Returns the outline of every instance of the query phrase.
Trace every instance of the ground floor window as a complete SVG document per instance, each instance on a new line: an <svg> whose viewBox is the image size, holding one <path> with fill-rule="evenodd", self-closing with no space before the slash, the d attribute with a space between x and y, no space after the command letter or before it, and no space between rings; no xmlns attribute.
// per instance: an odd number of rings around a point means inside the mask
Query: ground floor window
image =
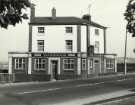
<svg viewBox="0 0 135 105"><path fill-rule="evenodd" d="M24 58L15 58L15 69L20 70L22 70L26 68L26 59Z"/></svg>
<svg viewBox="0 0 135 105"><path fill-rule="evenodd" d="M109 69L113 69L114 67L114 60L112 59L106 59L106 68Z"/></svg>
<svg viewBox="0 0 135 105"><path fill-rule="evenodd" d="M93 59L89 59L88 62L88 74L91 74L93 70Z"/></svg>
<svg viewBox="0 0 135 105"><path fill-rule="evenodd" d="M92 70L93 68L93 59L90 59L89 66Z"/></svg>
<svg viewBox="0 0 135 105"><path fill-rule="evenodd" d="M63 63L64 69L65 70L73 70L75 66L75 60L73 59L64 59Z"/></svg>
<svg viewBox="0 0 135 105"><path fill-rule="evenodd" d="M82 59L82 70L86 70L86 59Z"/></svg>
<svg viewBox="0 0 135 105"><path fill-rule="evenodd" d="M47 63L46 59L42 58L35 58L34 61L34 70L45 70L46 66L46 61Z"/></svg>

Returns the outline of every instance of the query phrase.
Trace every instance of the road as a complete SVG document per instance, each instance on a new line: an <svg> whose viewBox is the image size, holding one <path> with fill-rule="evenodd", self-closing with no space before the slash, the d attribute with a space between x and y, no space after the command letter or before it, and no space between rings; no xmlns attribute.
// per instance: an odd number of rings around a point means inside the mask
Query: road
<svg viewBox="0 0 135 105"><path fill-rule="evenodd" d="M75 80L58 82L42 83L31 84L23 85L16 85L4 87L0 87L0 105L82 105L97 99L98 98L106 98L112 96L112 95L129 94L133 93L132 91L128 91L135 88L135 76L133 76L128 78L122 77L102 78L98 79L100 78L85 80Z"/></svg>

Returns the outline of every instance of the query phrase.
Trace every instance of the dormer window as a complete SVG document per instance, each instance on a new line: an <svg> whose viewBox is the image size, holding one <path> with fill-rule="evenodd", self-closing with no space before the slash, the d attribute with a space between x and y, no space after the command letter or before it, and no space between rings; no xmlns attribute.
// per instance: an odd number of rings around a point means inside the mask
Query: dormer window
<svg viewBox="0 0 135 105"><path fill-rule="evenodd" d="M45 32L45 28L43 27L38 27L38 33L44 33Z"/></svg>
<svg viewBox="0 0 135 105"><path fill-rule="evenodd" d="M95 35L99 35L99 29L95 29Z"/></svg>
<svg viewBox="0 0 135 105"><path fill-rule="evenodd" d="M66 27L66 33L73 33L73 28L71 27Z"/></svg>

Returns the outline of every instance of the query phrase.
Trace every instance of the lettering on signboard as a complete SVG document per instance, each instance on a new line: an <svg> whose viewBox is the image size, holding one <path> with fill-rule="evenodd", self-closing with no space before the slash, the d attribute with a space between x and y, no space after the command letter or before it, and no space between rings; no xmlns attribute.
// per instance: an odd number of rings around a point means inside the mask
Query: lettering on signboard
<svg viewBox="0 0 135 105"><path fill-rule="evenodd" d="M35 57L74 57L78 55L76 54L70 53L72 54L64 53L33 53L32 56Z"/></svg>

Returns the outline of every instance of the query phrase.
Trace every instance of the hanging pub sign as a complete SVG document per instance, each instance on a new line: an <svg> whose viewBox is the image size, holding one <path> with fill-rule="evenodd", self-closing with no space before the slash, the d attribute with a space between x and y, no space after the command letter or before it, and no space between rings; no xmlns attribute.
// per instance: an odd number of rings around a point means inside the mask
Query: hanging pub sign
<svg viewBox="0 0 135 105"><path fill-rule="evenodd" d="M76 57L77 55L77 53L32 53L32 57Z"/></svg>

